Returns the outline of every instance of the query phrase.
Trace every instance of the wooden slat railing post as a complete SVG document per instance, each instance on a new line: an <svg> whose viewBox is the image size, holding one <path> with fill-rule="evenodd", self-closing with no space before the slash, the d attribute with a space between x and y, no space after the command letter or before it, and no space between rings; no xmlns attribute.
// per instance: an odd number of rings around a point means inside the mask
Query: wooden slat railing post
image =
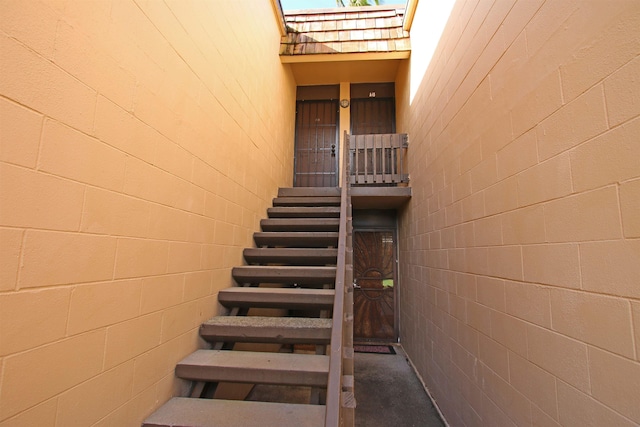
<svg viewBox="0 0 640 427"><path fill-rule="evenodd" d="M386 175L390 172L389 170L389 166L390 166L387 161L387 157L389 152L386 150L390 150L391 146L391 138L387 135L386 134L383 138L382 150L383 152L383 166L382 170L383 178L383 183L386 183ZM386 144L383 142L388 139L389 144L389 148L386 148Z"/></svg>
<svg viewBox="0 0 640 427"><path fill-rule="evenodd" d="M372 150L374 154L374 163L373 182L376 183L378 182L378 178L381 172L378 167L378 161L380 156L378 154L378 147L380 140L380 139L379 135L374 135L373 138L373 145Z"/></svg>
<svg viewBox="0 0 640 427"><path fill-rule="evenodd" d="M358 183L359 169L359 151L355 143L355 138L353 138L349 135L348 135L350 142L349 146L351 151L353 151L354 155L354 162L352 165L352 173L354 177L354 183Z"/></svg>
<svg viewBox="0 0 640 427"><path fill-rule="evenodd" d="M396 135L395 145L395 158L396 166L395 171L394 182L401 182L402 178L402 150L400 142L400 135Z"/></svg>
<svg viewBox="0 0 640 427"><path fill-rule="evenodd" d="M370 153L368 149L368 137L369 136L365 135L361 137L361 139L363 143L363 147L364 157L365 157L363 175L364 179L363 183L368 184L369 182L369 172L370 174L369 167Z"/></svg>

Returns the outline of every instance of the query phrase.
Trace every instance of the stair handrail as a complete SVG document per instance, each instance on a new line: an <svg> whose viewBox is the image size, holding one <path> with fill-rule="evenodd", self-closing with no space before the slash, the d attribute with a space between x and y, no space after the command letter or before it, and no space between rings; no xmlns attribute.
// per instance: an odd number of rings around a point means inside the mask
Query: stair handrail
<svg viewBox="0 0 640 427"><path fill-rule="evenodd" d="M339 232L335 287L335 296L333 309L329 375L327 389L325 427L353 426L355 402L353 395L353 310L351 246L351 204L349 190L349 157L347 149L343 155L343 166L341 172L341 194ZM350 136L345 130L344 135L344 146L349 147ZM350 381L345 381L345 377L350 377ZM350 359L351 363L344 362Z"/></svg>

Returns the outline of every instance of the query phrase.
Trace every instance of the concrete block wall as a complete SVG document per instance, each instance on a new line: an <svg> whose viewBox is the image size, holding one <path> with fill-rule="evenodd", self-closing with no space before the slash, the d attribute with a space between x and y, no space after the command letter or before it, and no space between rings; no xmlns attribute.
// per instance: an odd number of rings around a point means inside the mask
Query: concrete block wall
<svg viewBox="0 0 640 427"><path fill-rule="evenodd" d="M409 85L412 64L402 65L398 79L399 128L410 133L409 166L413 196L400 221L401 268L401 341L451 426L630 426L640 424L640 83L640 4L636 1L474 0L457 2L432 61L413 99ZM419 2L413 27L426 20L427 2ZM412 62L420 55L419 40L412 40Z"/></svg>
<svg viewBox="0 0 640 427"><path fill-rule="evenodd" d="M184 386L174 379L174 363L200 345L197 326L218 311L216 291L231 285L230 267L242 263L241 248L252 245L252 236L279 186L291 185L293 153L295 83L288 68L278 58L280 35L270 1L233 2L108 0L74 1L6 0L0 4L0 426L138 426L143 418Z"/></svg>

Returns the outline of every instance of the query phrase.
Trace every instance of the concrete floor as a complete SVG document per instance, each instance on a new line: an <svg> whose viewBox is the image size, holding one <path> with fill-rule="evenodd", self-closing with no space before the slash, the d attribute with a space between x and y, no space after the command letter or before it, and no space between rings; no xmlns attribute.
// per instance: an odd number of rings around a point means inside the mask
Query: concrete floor
<svg viewBox="0 0 640 427"><path fill-rule="evenodd" d="M401 347L395 346L396 355L384 354L355 353L355 369L356 427L441 427L445 425L440 418L436 410L410 365Z"/></svg>
<svg viewBox="0 0 640 427"><path fill-rule="evenodd" d="M408 361L402 347L394 346L396 354L355 353L355 371L356 427L441 427L445 426ZM293 403L309 403L312 390L308 387L258 385L252 391L247 400L274 401Z"/></svg>

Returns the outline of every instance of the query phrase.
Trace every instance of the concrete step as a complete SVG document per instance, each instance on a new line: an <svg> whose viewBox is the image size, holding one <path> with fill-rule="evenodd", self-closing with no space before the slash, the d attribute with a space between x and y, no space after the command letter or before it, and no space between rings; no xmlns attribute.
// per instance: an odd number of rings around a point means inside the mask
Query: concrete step
<svg viewBox="0 0 640 427"><path fill-rule="evenodd" d="M269 218L339 218L340 211L340 207L272 207L267 210Z"/></svg>
<svg viewBox="0 0 640 427"><path fill-rule="evenodd" d="M290 285L316 285L335 284L336 271L336 267L314 266L243 266L232 268L232 275L238 284L247 284L274 283Z"/></svg>
<svg viewBox="0 0 640 427"><path fill-rule="evenodd" d="M294 187L290 188L280 188L278 191L278 197L324 197L328 196L339 197L341 194L341 189L338 187Z"/></svg>
<svg viewBox="0 0 640 427"><path fill-rule="evenodd" d="M304 247L308 248L325 247L337 247L339 232L256 232L254 235L254 240L257 246L280 247Z"/></svg>
<svg viewBox="0 0 640 427"><path fill-rule="evenodd" d="M335 292L331 289L280 288L252 287L233 287L219 291L218 296L218 300L224 307L237 307L248 308L252 307L265 308L308 309L330 309L333 305Z"/></svg>
<svg viewBox="0 0 640 427"><path fill-rule="evenodd" d="M339 197L278 197L273 199L272 205L275 207L280 206L287 206L291 207L296 206L340 206L341 198Z"/></svg>
<svg viewBox="0 0 640 427"><path fill-rule="evenodd" d="M281 317L243 316L217 316L200 325L200 336L210 342L244 342L289 344L293 343L316 344L326 344L330 343L332 320L324 318Z"/></svg>
<svg viewBox="0 0 640 427"><path fill-rule="evenodd" d="M289 231L338 231L339 227L339 219L335 218L273 218L261 220L261 229L266 232Z"/></svg>
<svg viewBox="0 0 640 427"><path fill-rule="evenodd" d="M226 400L183 398L177 397L170 400L145 420L141 426L146 427L217 427L221 426L230 427L247 427L251 426L270 427L324 427L325 411L325 406L312 405Z"/></svg>
<svg viewBox="0 0 640 427"><path fill-rule="evenodd" d="M318 265L335 264L337 261L337 249L317 248L310 249L304 248L248 248L244 250L244 257L247 262L251 264L269 264L310 265Z"/></svg>
<svg viewBox="0 0 640 427"><path fill-rule="evenodd" d="M260 384L297 385L301 386L326 387L328 379L329 363L329 356L324 355L285 353L218 350L197 350L178 363L176 367L176 376L187 380L211 382L226 382Z"/></svg>

